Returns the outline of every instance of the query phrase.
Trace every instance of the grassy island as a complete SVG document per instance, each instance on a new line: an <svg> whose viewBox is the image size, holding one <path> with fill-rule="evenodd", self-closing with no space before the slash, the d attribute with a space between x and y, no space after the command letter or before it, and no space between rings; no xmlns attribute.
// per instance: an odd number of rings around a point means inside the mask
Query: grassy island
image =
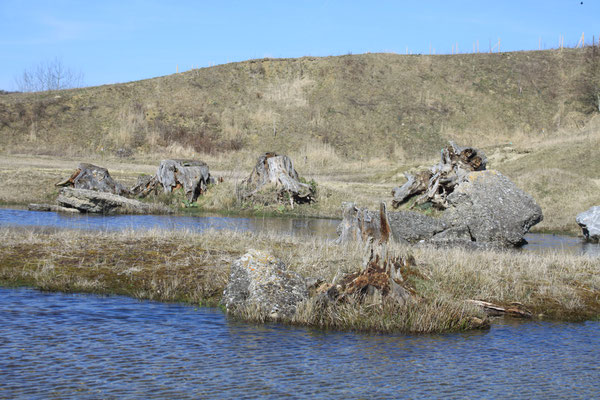
<svg viewBox="0 0 600 400"><path fill-rule="evenodd" d="M363 256L363 245L337 246L330 241L224 231L212 231L201 233L158 231L128 231L115 233L19 228L1 228L0 233L0 284L7 286L27 285L44 290L106 294L120 294L142 299L184 302L197 305L217 305L228 279L230 262L250 248L269 251L302 276L319 278L330 282L339 272L351 272L359 269ZM466 301L472 299L489 301L504 306L518 303L533 314L533 318L574 321L600 318L600 266L597 260L588 257L559 254L534 255L517 252L467 251L459 249L441 249L393 246L395 252L412 255L416 261L415 272L409 280L421 299L417 304L400 307L392 304L373 306L349 303L324 309L309 301L302 305L294 320L286 322L320 328L345 329L365 331L439 332L469 329L472 316L485 317L480 309ZM254 315L252 319L261 320L264 316Z"/></svg>

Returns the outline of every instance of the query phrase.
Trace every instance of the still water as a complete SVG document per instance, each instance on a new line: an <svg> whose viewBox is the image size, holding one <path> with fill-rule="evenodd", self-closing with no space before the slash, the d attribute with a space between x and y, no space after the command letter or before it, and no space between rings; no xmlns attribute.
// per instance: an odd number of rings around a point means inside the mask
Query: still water
<svg viewBox="0 0 600 400"><path fill-rule="evenodd" d="M24 288L0 288L0 398L26 398L55 399L73 398L108 399L143 398L382 398L482 398L505 399L600 398L600 321L577 324L538 322L494 324L489 331L439 335L371 335L337 332L326 332L276 325L253 325L228 320L220 310L136 300L117 296L105 297L77 294L46 293Z"/></svg>
<svg viewBox="0 0 600 400"><path fill-rule="evenodd" d="M309 218L244 217L210 216L212 215L194 216L150 215L109 215L87 214L69 214L50 212L37 212L19 209L0 208L0 225L32 226L77 229L107 230L142 229L186 230L199 231L210 229L224 229L255 232L264 231L282 234L301 235L313 235L328 238L338 237L335 232L340 220Z"/></svg>
<svg viewBox="0 0 600 400"><path fill-rule="evenodd" d="M340 220L307 218L245 217L210 216L137 215L112 215L76 214L64 214L52 212L36 212L19 209L0 208L0 225L27 226L79 229L108 230L139 229L164 229L171 230L182 229L196 231L200 231L208 229L225 229L258 232L270 232L289 235L316 236L330 239L337 238L336 229ZM520 250L538 252L553 251L564 252L572 254L584 254L596 257L600 255L600 245L585 242L580 238L563 235L529 233L525 238L529 243Z"/></svg>

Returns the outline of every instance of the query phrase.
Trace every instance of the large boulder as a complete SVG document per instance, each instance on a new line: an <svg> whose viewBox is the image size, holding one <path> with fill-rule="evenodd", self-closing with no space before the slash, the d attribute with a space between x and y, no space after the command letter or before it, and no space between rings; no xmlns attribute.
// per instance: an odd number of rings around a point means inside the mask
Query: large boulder
<svg viewBox="0 0 600 400"><path fill-rule="evenodd" d="M582 232L586 240L594 242L600 242L600 206L595 206L588 209L588 210L577 215L576 220L582 229Z"/></svg>
<svg viewBox="0 0 600 400"><path fill-rule="evenodd" d="M248 310L257 310L260 315L265 315L274 320L281 319L289 319L295 314L298 304L308 298L307 281L293 272L288 270L284 264L268 253L251 249L241 257L232 263L229 282L223 294L221 302L226 308L227 312L235 315Z"/></svg>
<svg viewBox="0 0 600 400"><path fill-rule="evenodd" d="M157 211L155 206L114 194L85 189L77 189L65 187L59 193L57 200L59 207L75 209L83 213L95 213L108 214L117 212L122 213L145 214Z"/></svg>
<svg viewBox="0 0 600 400"><path fill-rule="evenodd" d="M56 186L69 187L77 189L84 189L110 193L118 195L126 195L130 193L125 187L113 179L106 168L87 163L80 163L72 175L68 178L56 184Z"/></svg>
<svg viewBox="0 0 600 400"><path fill-rule="evenodd" d="M524 236L531 227L543 219L541 208L537 205L533 198L518 188L515 184L502 174L494 170L475 171L468 174L463 182L456 186L453 192L447 196L448 206L442 218L456 230L464 235L464 227L467 229L472 241L496 244L502 246L518 246L524 244Z"/></svg>

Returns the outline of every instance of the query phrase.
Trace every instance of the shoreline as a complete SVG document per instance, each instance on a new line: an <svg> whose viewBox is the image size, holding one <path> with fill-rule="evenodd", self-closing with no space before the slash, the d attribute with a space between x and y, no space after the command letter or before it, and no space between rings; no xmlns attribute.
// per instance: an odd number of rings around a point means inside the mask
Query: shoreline
<svg viewBox="0 0 600 400"><path fill-rule="evenodd" d="M363 245L357 243L341 247L323 239L286 237L259 233L245 233L213 230L200 233L177 231L84 232L71 230L41 231L4 227L0 231L0 286L26 286L52 291L126 295L134 298L164 301L174 301L203 306L217 306L229 277L230 263L251 248L270 251L291 269L305 277L316 277L330 283L336 274L357 271L361 265ZM378 332L428 333L461 331L475 328L472 316L487 321L482 309L466 302L473 299L487 301L507 307L516 302L530 311L535 319L569 321L600 320L600 267L596 260L581 256L552 254L540 255L486 251L469 252L461 249L441 249L395 246L391 249L402 254L409 254L415 258L417 274L411 274L410 283L419 295L419 301L402 307L390 304L372 307L356 302L322 309L312 299L301 305L295 318L282 323L326 329ZM269 316L259 314L240 316L246 321L265 322Z"/></svg>

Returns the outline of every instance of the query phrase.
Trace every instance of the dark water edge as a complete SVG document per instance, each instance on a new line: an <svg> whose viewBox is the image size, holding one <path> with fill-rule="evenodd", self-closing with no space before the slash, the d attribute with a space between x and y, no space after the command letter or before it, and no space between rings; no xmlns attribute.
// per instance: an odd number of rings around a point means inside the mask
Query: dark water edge
<svg viewBox="0 0 600 400"><path fill-rule="evenodd" d="M25 288L0 288L0 398L126 398L366 398L379 399L402 398L507 398L598 398L600 394L600 322L566 323L505 321L494 325L487 331L439 335L371 335L342 332L326 332L274 324L256 325L231 321L218 309L136 300L125 297L41 292Z"/></svg>
<svg viewBox="0 0 600 400"><path fill-rule="evenodd" d="M153 229L168 230L189 230L199 232L209 229L222 229L253 232L269 232L282 235L307 236L313 236L329 239L337 238L336 228L340 220L313 218L221 216L213 215L191 216L155 215L106 215L84 214L66 214L51 212L36 212L20 209L0 208L0 225L39 227L112 231L125 230ZM581 238L565 235L542 233L530 233L525 236L528 243L519 250L538 253L551 252L556 252L581 255L600 256L600 244L586 242Z"/></svg>

